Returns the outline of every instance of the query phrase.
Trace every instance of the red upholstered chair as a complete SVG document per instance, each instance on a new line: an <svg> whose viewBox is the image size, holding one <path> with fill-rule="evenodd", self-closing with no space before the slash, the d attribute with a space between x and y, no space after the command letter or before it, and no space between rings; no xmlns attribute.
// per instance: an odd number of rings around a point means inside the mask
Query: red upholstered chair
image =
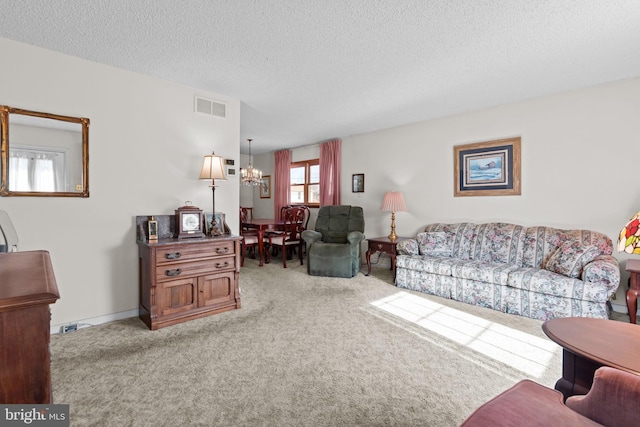
<svg viewBox="0 0 640 427"><path fill-rule="evenodd" d="M593 385L588 394L583 396L578 395L569 397L566 401L566 406L595 421L609 427L626 426L640 426L640 376L608 367L601 367L595 372Z"/></svg>
<svg viewBox="0 0 640 427"><path fill-rule="evenodd" d="M596 371L592 388L586 396L570 396L564 404L562 394L558 391L548 388L529 380L523 380L475 410L461 425L465 427L504 427L508 426L527 427L531 426L550 427L604 426L611 427L630 427L640 425L640 376L632 374L608 367L601 367Z"/></svg>

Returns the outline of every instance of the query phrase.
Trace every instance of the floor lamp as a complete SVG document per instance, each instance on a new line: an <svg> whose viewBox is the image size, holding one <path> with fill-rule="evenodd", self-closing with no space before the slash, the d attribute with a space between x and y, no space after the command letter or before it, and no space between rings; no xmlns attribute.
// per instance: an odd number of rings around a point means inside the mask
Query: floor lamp
<svg viewBox="0 0 640 427"><path fill-rule="evenodd" d="M211 155L205 155L202 168L198 179L205 180L211 179L212 199L212 220L215 220L215 215L216 211L215 206L215 186L216 188L215 180L226 180L224 169L223 161L222 157L216 155L213 151ZM213 230L213 225L210 230Z"/></svg>

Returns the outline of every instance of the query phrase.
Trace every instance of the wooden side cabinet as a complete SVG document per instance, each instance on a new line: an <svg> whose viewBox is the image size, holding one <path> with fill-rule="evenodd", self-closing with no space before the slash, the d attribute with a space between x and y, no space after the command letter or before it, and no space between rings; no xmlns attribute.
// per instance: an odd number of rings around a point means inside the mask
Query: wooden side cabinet
<svg viewBox="0 0 640 427"><path fill-rule="evenodd" d="M50 357L49 347L50 341L50 310L49 305L55 303L59 295L48 251L25 251L27 252L0 253L0 404L53 404L51 382Z"/></svg>
<svg viewBox="0 0 640 427"><path fill-rule="evenodd" d="M395 280L396 258L396 245L399 241L410 239L407 237L399 237L395 240L391 240L387 237L379 237L375 238L371 238L367 239L368 243L368 249L366 253L367 273L365 276L369 276L371 272L371 263L370 258L372 254L379 252L383 252L389 255L391 262L391 268L394 273L394 282Z"/></svg>
<svg viewBox="0 0 640 427"><path fill-rule="evenodd" d="M155 242L138 242L139 250L139 286L140 296L139 316L149 328L153 330L241 307L239 288L240 258L240 244L241 240L239 236L223 236L217 237L190 239L161 239Z"/></svg>

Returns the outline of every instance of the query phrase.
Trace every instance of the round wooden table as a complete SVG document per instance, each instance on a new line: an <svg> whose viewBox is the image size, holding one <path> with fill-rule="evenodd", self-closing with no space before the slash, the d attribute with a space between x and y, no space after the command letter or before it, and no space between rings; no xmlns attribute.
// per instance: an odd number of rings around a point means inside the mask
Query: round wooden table
<svg viewBox="0 0 640 427"><path fill-rule="evenodd" d="M628 372L640 375L640 326L633 324L612 320L575 317L551 319L543 323L542 328L544 332L549 338L563 347L563 358L562 377L555 383L555 389L563 393L565 398L577 394L586 394L591 387L595 371L602 366L610 366Z"/></svg>

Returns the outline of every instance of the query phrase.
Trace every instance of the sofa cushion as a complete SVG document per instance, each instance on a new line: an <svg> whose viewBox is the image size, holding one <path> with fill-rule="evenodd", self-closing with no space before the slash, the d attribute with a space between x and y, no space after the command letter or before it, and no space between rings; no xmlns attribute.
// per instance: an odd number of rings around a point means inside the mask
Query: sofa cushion
<svg viewBox="0 0 640 427"><path fill-rule="evenodd" d="M409 269L423 271L427 273L448 276L452 276L452 267L456 264L460 262L460 260L446 257L442 257L419 255L415 255L411 256L398 256L396 260L397 263L396 267L400 267Z"/></svg>
<svg viewBox="0 0 640 427"><path fill-rule="evenodd" d="M457 260L459 261L452 266L452 276L476 281L505 286L508 284L509 273L518 268L516 265L504 264L495 264L485 263L481 261L469 260Z"/></svg>
<svg viewBox="0 0 640 427"><path fill-rule="evenodd" d="M527 267L521 267L510 272L508 280L508 286L545 295L555 296L577 300L582 300L607 303L609 292L607 288L599 284L587 282L555 273L547 270Z"/></svg>
<svg viewBox="0 0 640 427"><path fill-rule="evenodd" d="M559 248L553 253L545 263L544 268L550 271L570 277L575 278L579 277L585 265L592 261L600 255L600 251L597 246L589 245L586 246L575 240L567 240L561 244Z"/></svg>
<svg viewBox="0 0 640 427"><path fill-rule="evenodd" d="M416 238L418 245L420 254L422 255L451 257L452 249L451 239L449 239L447 233L443 232L421 232L423 233L418 233Z"/></svg>
<svg viewBox="0 0 640 427"><path fill-rule="evenodd" d="M525 231L524 227L517 225L505 223L488 223L478 225L476 238L474 239L473 246L471 250L471 258L479 261L483 261L487 263L496 263L511 264L520 266L522 261L523 246Z"/></svg>
<svg viewBox="0 0 640 427"><path fill-rule="evenodd" d="M476 224L470 223L457 223L453 224L437 223L426 225L424 232L445 232L447 236L447 241L451 242L452 250L452 257L463 259L470 259L470 255L471 243L475 236Z"/></svg>
<svg viewBox="0 0 640 427"><path fill-rule="evenodd" d="M547 261L565 241L574 240L579 242L583 246L597 246L601 255L612 255L613 246L609 237L601 233L588 230L567 230L557 229L550 227L536 226L534 227L527 227L524 239L522 266L531 267L543 268Z"/></svg>
<svg viewBox="0 0 640 427"><path fill-rule="evenodd" d="M414 239L405 239L407 240L402 240L396 244L396 248L397 254L402 255L419 255L419 249L417 241Z"/></svg>

